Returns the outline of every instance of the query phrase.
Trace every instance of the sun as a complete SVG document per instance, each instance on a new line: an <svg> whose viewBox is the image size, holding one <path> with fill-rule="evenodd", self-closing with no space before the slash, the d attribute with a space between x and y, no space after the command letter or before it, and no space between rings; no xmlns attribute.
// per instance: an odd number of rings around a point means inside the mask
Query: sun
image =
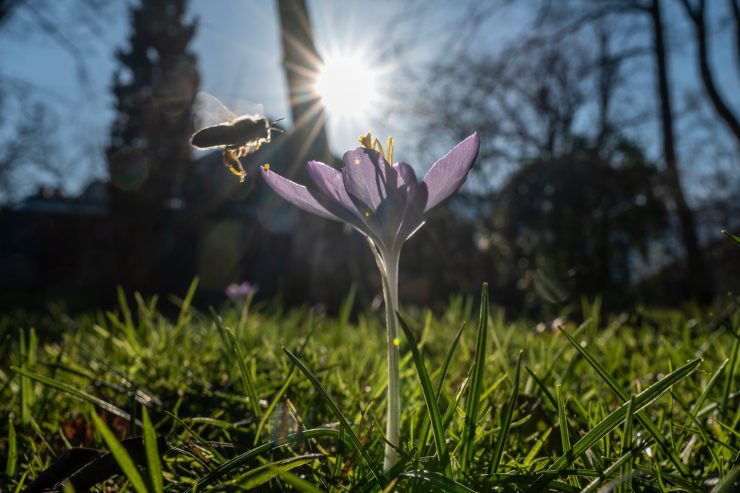
<svg viewBox="0 0 740 493"><path fill-rule="evenodd" d="M365 62L361 56L334 55L326 58L318 71L315 84L315 90L330 117L337 117L341 119L366 119L369 113L376 107L380 100L377 85L377 73Z"/></svg>

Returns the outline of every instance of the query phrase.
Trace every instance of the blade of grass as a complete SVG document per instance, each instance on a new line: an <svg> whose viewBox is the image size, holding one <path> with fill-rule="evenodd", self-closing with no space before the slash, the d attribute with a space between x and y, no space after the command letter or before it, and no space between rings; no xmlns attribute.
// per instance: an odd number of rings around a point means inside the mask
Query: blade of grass
<svg viewBox="0 0 740 493"><path fill-rule="evenodd" d="M740 332L737 332L732 348L730 361L731 360L724 386L722 398L720 402L720 409L723 413L730 410L727 405L734 380L735 369L739 359L740 349Z"/></svg>
<svg viewBox="0 0 740 493"><path fill-rule="evenodd" d="M721 233L727 238L733 242L738 246L740 246L740 236L734 235L725 230L721 230Z"/></svg>
<svg viewBox="0 0 740 493"><path fill-rule="evenodd" d="M590 493L596 490L602 483L620 470L624 466L629 463L634 455L634 451L630 450L621 456L583 489L581 493ZM629 480L631 484L631 478Z"/></svg>
<svg viewBox="0 0 740 493"><path fill-rule="evenodd" d="M692 414L692 410L690 408L678 395L671 391L671 396L683 411L689 416L689 420L693 422L696 426L699 434L708 446L711 441L710 435L703 424ZM713 447L709 446L707 448L717 468L720 477L724 477L724 472L722 464Z"/></svg>
<svg viewBox="0 0 740 493"><path fill-rule="evenodd" d="M633 412L634 406L634 396L630 399L626 414L625 425L621 443L621 452L625 455L631 451L632 445ZM628 478L626 484L620 484L619 491L632 491L632 460L627 460L621 470L622 477Z"/></svg>
<svg viewBox="0 0 740 493"><path fill-rule="evenodd" d="M674 385L695 371L701 362L701 357L687 363L653 384L642 392L634 396L634 403L627 402L623 404L601 421L587 433L566 452L530 487L529 492L542 491L555 477L561 471L569 466L577 458L620 424L626 417L627 409L632 407L632 413L637 413L649 405Z"/></svg>
<svg viewBox="0 0 740 493"><path fill-rule="evenodd" d="M701 394L691 406L691 415L695 418L702 407L711 390L714 386L720 376L727 365L730 359L725 359L718 368L715 372L710 378ZM690 419L686 421L686 426L688 426Z"/></svg>
<svg viewBox="0 0 740 493"><path fill-rule="evenodd" d="M292 486L297 490L307 493L324 493L321 489L309 482L295 475L283 468L269 467L275 474L279 478Z"/></svg>
<svg viewBox="0 0 740 493"><path fill-rule="evenodd" d="M212 443L203 438L198 432L181 418L171 412L166 411L166 414L172 418L177 423L181 425L188 434L192 437L199 447L201 447L212 455L212 459L220 464L226 463L226 458L214 447Z"/></svg>
<svg viewBox="0 0 740 493"><path fill-rule="evenodd" d="M128 304L124 290L121 286L117 286L117 293L118 303L123 316L123 321L120 321L114 313L110 312L108 314L108 319L123 332L126 340L130 345L132 349L136 354L140 353L141 348L137 339L136 331L131 310Z"/></svg>
<svg viewBox="0 0 740 493"><path fill-rule="evenodd" d="M338 345L342 344L346 328L349 322L354 304L357 288L356 284L353 282L341 306L337 321L335 337L334 338L334 343Z"/></svg>
<svg viewBox="0 0 740 493"><path fill-rule="evenodd" d="M260 436L263 429L266 423L272 414L277 404L282 397L285 393L289 385L292 381L294 375L295 374L291 372L285 382L279 390L275 395L269 405L262 417L259 423L255 436L254 445L256 446L259 441Z"/></svg>
<svg viewBox="0 0 740 493"><path fill-rule="evenodd" d="M415 365L422 389L422 392L431 422L439 463L444 472L445 477L452 480L452 470L449 453L447 447L439 408L437 400L437 395L432 386L422 355L419 350L415 339L405 320L396 312L401 327L409 343Z"/></svg>
<svg viewBox="0 0 740 493"><path fill-rule="evenodd" d="M25 481L29 473L29 471L25 471L21 477L15 488L14 493L20 493L25 485Z"/></svg>
<svg viewBox="0 0 740 493"><path fill-rule="evenodd" d="M461 383L457 393L456 394L454 399L449 403L447 408L443 417L443 429L447 430L453 418L455 410L457 409L467 389L470 382L470 378L466 377Z"/></svg>
<svg viewBox="0 0 740 493"><path fill-rule="evenodd" d="M550 435L554 427L550 427L543 433L537 441L532 447L527 454L527 455L522 463L523 468L528 468L532 462L539 452L541 448L546 442Z"/></svg>
<svg viewBox="0 0 740 493"><path fill-rule="evenodd" d="M446 353L439 373L435 385L435 393L438 405L441 397L443 384L447 374L449 365L455 350L458 345L460 339L466 324L463 322ZM417 458L420 456L427 443L431 423L429 414L425 414L422 422L421 431L419 436L418 445Z"/></svg>
<svg viewBox="0 0 740 493"><path fill-rule="evenodd" d="M15 477L18 456L17 453L17 441L15 428L12 419L8 417L8 444L6 466L6 477L11 478Z"/></svg>
<svg viewBox="0 0 740 493"><path fill-rule="evenodd" d="M199 283L199 279L196 275L193 279L180 306L180 310L177 321L176 327L174 330L176 333L179 327L187 322L191 303Z"/></svg>
<svg viewBox="0 0 740 493"><path fill-rule="evenodd" d="M557 408L560 434L563 453L571 448L570 438L569 429L567 418L567 410L565 401L563 397L561 384L557 384L556 388ZM573 476L569 476L568 480L571 485L579 489L580 486L577 479Z"/></svg>
<svg viewBox="0 0 740 493"><path fill-rule="evenodd" d="M148 493L148 490L139 472L129 454L108 427L97 414L93 410L90 414L95 427L102 436L113 456L137 493Z"/></svg>
<svg viewBox="0 0 740 493"><path fill-rule="evenodd" d="M482 392L485 369L485 364L488 330L489 307L488 284L484 283L482 287L480 302L480 308L473 373L469 387L464 424L461 438L462 442L462 471L468 472L472 461L475 448L475 437L480 404L480 397Z"/></svg>
<svg viewBox="0 0 740 493"><path fill-rule="evenodd" d="M506 441L509 433L513 416L513 412L518 398L520 374L523 351L520 351L518 358L512 391L501 419L501 428L496 440L492 455L491 462L489 466L489 473L497 473L503 455L504 447Z"/></svg>
<svg viewBox="0 0 740 493"><path fill-rule="evenodd" d="M268 482L279 476L281 472L286 473L291 470L314 461L324 455L320 454L305 454L307 455L296 456L264 464L254 468L248 471L233 481L234 484L239 486L240 489L247 490L258 488Z"/></svg>
<svg viewBox="0 0 740 493"><path fill-rule="evenodd" d="M664 489L660 491L666 491L661 482L666 481L680 488L678 491L685 491L688 493L702 493L706 490L699 485L693 483L683 477L664 471L660 473L660 478L655 472L655 468L647 465L640 465L636 462L633 466L635 473L633 477L633 481L650 487L650 490L656 490L656 485L647 481L648 478L654 478L656 483L659 482ZM637 457L638 451L651 444L648 442L641 445L639 449L635 451L634 456ZM657 463L653 462L651 464L655 465Z"/></svg>
<svg viewBox="0 0 740 493"><path fill-rule="evenodd" d="M563 328L559 327L560 331L571 344L607 384L612 391L621 399L623 403L628 402L629 398L628 394L623 390L602 365L600 365L592 355L584 348ZM645 413L637 413L637 418L655 440L658 445L680 472L684 475L689 475L686 465L680 459L658 428Z"/></svg>
<svg viewBox="0 0 740 493"><path fill-rule="evenodd" d="M571 445L567 420L567 414L561 388L563 388L559 383L556 387L557 407L561 440L563 452L570 449Z"/></svg>
<svg viewBox="0 0 740 493"><path fill-rule="evenodd" d="M31 419L31 408L32 390L30 380L21 373L20 382L21 416L21 424L25 426L29 424ZM27 369L28 361L28 356L25 331L24 329L19 329L19 364L22 369Z"/></svg>
<svg viewBox="0 0 740 493"><path fill-rule="evenodd" d="M339 438L340 433L336 430L328 428L316 428L288 435L284 437L271 441L241 454L225 462L215 469L204 476L198 479L197 485L199 489L220 480L223 476L230 473L246 463L250 460L266 452L276 449L295 444L315 438ZM193 488L185 490L185 493L193 493Z"/></svg>
<svg viewBox="0 0 740 493"><path fill-rule="evenodd" d="M11 367L12 371L19 373L29 378L69 394L82 400L86 401L122 418L130 422L131 416L127 413L114 405L107 402L86 392L59 381L22 368Z"/></svg>
<svg viewBox="0 0 740 493"><path fill-rule="evenodd" d="M557 410L557 403L555 398L551 393L544 383L529 367L525 366L525 370L530 374L548 402L549 402L554 410Z"/></svg>
<svg viewBox="0 0 740 493"><path fill-rule="evenodd" d="M236 339L232 331L224 325L221 318L211 306L211 315L219 330L225 337L236 360L238 365L244 390L249 399L252 410L255 416L259 418L261 415L257 393L251 374L247 368L244 355L240 345Z"/></svg>
<svg viewBox="0 0 740 493"><path fill-rule="evenodd" d="M474 491L460 483L445 477L439 473L422 470L416 471L409 471L400 474L400 477L423 481L430 484L430 485L443 491L458 493L474 493Z"/></svg>
<svg viewBox="0 0 740 493"><path fill-rule="evenodd" d="M142 406L142 421L145 450L149 473L155 493L163 493L163 481L162 476L161 463L157 446L157 440L156 433L150 419L146 406Z"/></svg>
<svg viewBox="0 0 740 493"><path fill-rule="evenodd" d="M711 491L710 493L730 493L737 490L735 489L740 482L740 465L736 465Z"/></svg>
<svg viewBox="0 0 740 493"><path fill-rule="evenodd" d="M309 380L335 415L347 433L347 438L360 454L376 479L381 485L385 485L387 479L380 473L366 449L362 444L346 418L318 379L304 363L296 356L284 347L282 349L293 362Z"/></svg>

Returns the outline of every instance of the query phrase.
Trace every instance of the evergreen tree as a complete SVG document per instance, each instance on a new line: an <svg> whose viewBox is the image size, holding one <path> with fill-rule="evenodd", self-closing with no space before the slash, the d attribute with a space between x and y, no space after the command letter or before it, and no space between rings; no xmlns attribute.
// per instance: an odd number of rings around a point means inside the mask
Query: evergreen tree
<svg viewBox="0 0 740 493"><path fill-rule="evenodd" d="M129 38L129 46L115 54L122 67L114 74L113 89L117 115L112 125L108 156L109 171L111 177L110 198L117 239L119 282L142 289L167 288L171 283L161 283L172 270L172 255L181 236L175 221L176 211L182 204L182 186L190 169L191 149L188 141L192 130L192 103L199 84L195 56L187 50L196 30L196 22L185 20L187 0L143 0L131 9L132 32Z"/></svg>

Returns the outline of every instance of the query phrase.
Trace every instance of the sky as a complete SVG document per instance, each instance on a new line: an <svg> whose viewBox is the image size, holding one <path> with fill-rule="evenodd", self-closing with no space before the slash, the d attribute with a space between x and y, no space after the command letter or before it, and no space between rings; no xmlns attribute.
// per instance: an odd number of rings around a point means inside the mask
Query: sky
<svg viewBox="0 0 740 493"><path fill-rule="evenodd" d="M106 15L104 31L86 37L82 46L88 81L82 84L72 56L60 46L59 41L33 29L27 13L20 11L10 28L0 34L0 75L3 79L32 85L36 94L54 107L59 116L60 141L81 144L64 147L65 159L77 162L65 176L65 187L73 194L92 176L105 176L105 164L101 153L87 152L90 147L103 149L107 141L109 124L113 117L113 102L110 87L115 66L114 49L125 47L130 26L127 11L122 2ZM198 31L191 49L197 54L201 78L201 89L215 96L237 112L246 103L261 104L270 118L290 117L281 54L278 16L275 1L215 0L190 0L190 17L198 17ZM445 54L446 47L439 44L446 38L439 31L454 11L453 3L437 2L440 8L420 23L413 19L398 19L398 3L387 0L371 2L355 0L307 0L318 51L325 58L340 53L360 53L371 58L381 52L386 38L406 29L416 40L404 63L420 65ZM357 135L369 130L380 136L395 133L397 153L413 164L420 159L413 137L403 130L409 125L397 112L387 112L392 103L368 113L367 121L350 121L329 114L329 135L331 148L338 154L357 145ZM489 46L501 46L521 29L531 2L523 2L524 7L506 8L481 35ZM680 93L697 80L690 48L685 48L673 59L672 70ZM740 80L733 70L718 70L723 92L740 94ZM57 11L48 13L50 17L63 20L76 0L60 0L48 4ZM734 54L724 44L718 44L714 61L719 67ZM388 94L396 81L391 73L383 72L378 86ZM740 100L732 100L739 111Z"/></svg>
<svg viewBox="0 0 740 493"><path fill-rule="evenodd" d="M87 145L60 145L65 159L75 163L64 177L64 187L71 194L77 193L92 176L104 177L106 173L103 153L108 137L108 129L114 114L114 100L110 92L112 76L116 68L115 49L126 47L130 28L128 14L123 3L106 12L105 30L94 35L75 28L70 36L82 48L88 81L82 84L72 56L54 39L39 31L28 13L20 9L9 28L0 33L0 77L32 86L35 95L53 107L63 123L59 129L60 141ZM201 79L201 89L221 100L235 112L259 104L269 118L290 118L285 78L282 65L278 14L275 1L215 0L190 0L189 17L198 19L198 30L191 49L197 56ZM419 67L441 53L439 27L450 17L444 2L439 3L443 8L428 15L424 25L414 24L412 18L399 25L399 4L390 0L368 2L360 0L307 0L308 7L318 51L323 58L358 54L373 58L384 49L387 35L404 36L400 31L412 29L415 42L404 60L405 64ZM387 115L394 103L388 101L367 112L367 121L351 121L330 113L328 122L330 146L337 155L357 146L357 136L368 131L384 139L391 134L396 138L396 154L413 164L419 161L416 144L405 129L409 126L398 112ZM60 0L50 3L47 17L61 20L59 25L75 25L72 6L79 0ZM380 90L390 94L397 81L387 69L377 76ZM35 176L36 181L45 181L45 176ZM91 148L98 149L97 153L87 151ZM494 31L499 38L502 29Z"/></svg>

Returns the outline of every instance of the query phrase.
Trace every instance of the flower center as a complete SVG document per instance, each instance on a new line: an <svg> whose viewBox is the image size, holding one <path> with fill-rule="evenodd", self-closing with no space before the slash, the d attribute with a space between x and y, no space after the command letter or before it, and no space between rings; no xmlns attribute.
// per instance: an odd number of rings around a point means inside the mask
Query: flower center
<svg viewBox="0 0 740 493"><path fill-rule="evenodd" d="M393 157L394 143L393 138L389 136L387 139L386 148L384 149L378 138L373 138L372 133L368 132L365 134L360 136L358 139L362 147L368 149L373 149L383 156L386 161L389 165L393 165Z"/></svg>

